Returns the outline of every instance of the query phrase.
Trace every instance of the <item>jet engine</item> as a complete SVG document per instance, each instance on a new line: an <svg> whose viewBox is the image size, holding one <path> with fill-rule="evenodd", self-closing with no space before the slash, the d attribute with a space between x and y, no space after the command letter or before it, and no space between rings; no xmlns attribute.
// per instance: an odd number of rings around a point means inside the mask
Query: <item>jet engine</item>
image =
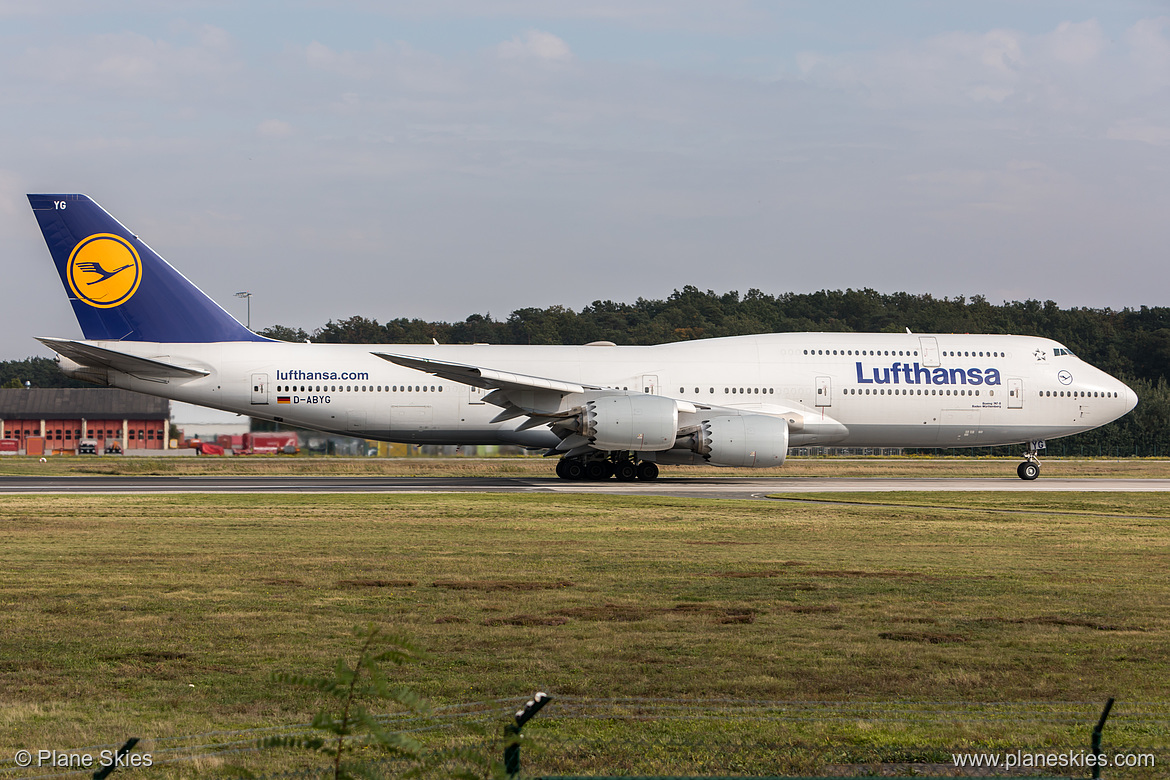
<svg viewBox="0 0 1170 780"><path fill-rule="evenodd" d="M780 466L786 457L789 440L788 423L785 419L755 414L738 416L718 416L704 421L694 438L695 450L709 462L716 465L738 467L767 467Z"/></svg>
<svg viewBox="0 0 1170 780"><path fill-rule="evenodd" d="M653 395L608 395L588 400L581 415L580 434L590 439L593 446L599 450L636 451L658 451L670 449L674 445L678 428L678 409L674 399Z"/></svg>

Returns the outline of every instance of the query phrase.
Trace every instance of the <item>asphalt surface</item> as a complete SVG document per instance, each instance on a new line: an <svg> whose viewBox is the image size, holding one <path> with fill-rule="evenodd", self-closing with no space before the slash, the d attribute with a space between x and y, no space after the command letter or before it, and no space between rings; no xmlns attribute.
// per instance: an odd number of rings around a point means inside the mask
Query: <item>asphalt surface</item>
<svg viewBox="0 0 1170 780"><path fill-rule="evenodd" d="M739 499L762 499L770 494L820 492L935 492L944 491L1049 492L1170 492L1170 479L1081 479L1043 478L1029 483L1014 477L988 478L921 479L911 478L892 479L878 478L857 479L812 477L798 478L668 478L647 482L569 482L552 477L510 478L428 477L316 477L294 476L240 477L191 476L187 477L89 476L44 477L0 476L0 494L67 494L278 493L567 493Z"/></svg>

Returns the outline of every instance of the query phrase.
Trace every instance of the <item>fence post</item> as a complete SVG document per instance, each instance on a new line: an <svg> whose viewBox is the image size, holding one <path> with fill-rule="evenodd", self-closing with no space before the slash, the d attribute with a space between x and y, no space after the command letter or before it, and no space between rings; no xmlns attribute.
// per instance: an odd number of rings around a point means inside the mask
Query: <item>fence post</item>
<svg viewBox="0 0 1170 780"><path fill-rule="evenodd" d="M533 698L527 702L523 708L515 713L515 722L505 726L504 732L505 736L504 763L505 771L509 777L516 777L520 770L520 749L521 729L534 715L538 713L551 698L547 693L537 692Z"/></svg>
<svg viewBox="0 0 1170 780"><path fill-rule="evenodd" d="M1094 765L1092 775L1093 778L1100 778L1100 761L1102 734L1104 725L1114 703L1114 698L1110 697L1107 701L1100 718L1092 733L1091 741L1094 758Z"/></svg>
<svg viewBox="0 0 1170 780"><path fill-rule="evenodd" d="M108 765L101 768L92 774L93 780L105 780L120 764L125 755L130 752L139 741L138 737L130 737L117 752L115 756Z"/></svg>

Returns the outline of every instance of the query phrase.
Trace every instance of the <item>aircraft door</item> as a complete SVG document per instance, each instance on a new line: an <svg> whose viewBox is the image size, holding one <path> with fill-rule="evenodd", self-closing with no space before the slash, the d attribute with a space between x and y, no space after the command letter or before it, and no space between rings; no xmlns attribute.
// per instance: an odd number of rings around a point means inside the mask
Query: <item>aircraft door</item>
<svg viewBox="0 0 1170 780"><path fill-rule="evenodd" d="M486 392L483 388L467 385L469 394L468 399L468 403L471 405L485 405L484 397Z"/></svg>
<svg viewBox="0 0 1170 780"><path fill-rule="evenodd" d="M936 367L940 366L940 354L936 337L920 337L920 342L922 361L922 366L927 367Z"/></svg>
<svg viewBox="0 0 1170 780"><path fill-rule="evenodd" d="M1016 378L1007 378L1008 398L1007 408L1023 408L1023 384L1022 379Z"/></svg>
<svg viewBox="0 0 1170 780"><path fill-rule="evenodd" d="M816 394L815 407L831 407L832 403L831 382L831 377L825 376L818 376L816 379Z"/></svg>
<svg viewBox="0 0 1170 780"><path fill-rule="evenodd" d="M251 404L256 405L266 405L269 403L268 392L268 375L265 373L256 373L251 375L252 384L251 399Z"/></svg>
<svg viewBox="0 0 1170 780"><path fill-rule="evenodd" d="M643 375L641 378L641 386L642 392L649 394L658 394L658 379L657 375Z"/></svg>

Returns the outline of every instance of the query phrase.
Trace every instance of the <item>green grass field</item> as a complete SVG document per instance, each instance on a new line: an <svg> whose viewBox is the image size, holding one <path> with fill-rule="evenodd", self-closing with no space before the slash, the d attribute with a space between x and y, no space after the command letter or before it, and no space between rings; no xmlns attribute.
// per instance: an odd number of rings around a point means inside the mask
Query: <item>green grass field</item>
<svg viewBox="0 0 1170 780"><path fill-rule="evenodd" d="M547 746L543 764L560 772L711 771L729 767L727 755L679 748L696 734L737 746L738 772L814 771L831 762L930 760L928 746L1087 745L1087 722L1108 695L1120 700L1112 737L1124 745L1165 749L1170 742L1170 500L1163 494L940 494L792 495L792 500L760 502L547 495L358 495L6 496L0 504L0 760L23 748L74 748L145 737L144 750L160 750L172 738L198 735L211 746L241 730L307 723L318 700L268 681L272 671L322 673L353 649L352 626L371 623L410 635L432 653L430 661L404 669L400 678L440 705L502 699L519 703L539 688L559 696L531 730ZM235 754L149 770L151 776L262 774L307 766L304 756L271 752ZM618 728L614 719L558 718L557 706L618 698L697 702L668 717L643 717ZM790 702L802 717L765 719L709 714L712 699ZM627 735L602 755L584 748L614 731ZM1078 702L1076 723L1041 715ZM1018 706L1021 717L987 720L982 712ZM844 705L863 707L871 716L840 715Z"/></svg>

